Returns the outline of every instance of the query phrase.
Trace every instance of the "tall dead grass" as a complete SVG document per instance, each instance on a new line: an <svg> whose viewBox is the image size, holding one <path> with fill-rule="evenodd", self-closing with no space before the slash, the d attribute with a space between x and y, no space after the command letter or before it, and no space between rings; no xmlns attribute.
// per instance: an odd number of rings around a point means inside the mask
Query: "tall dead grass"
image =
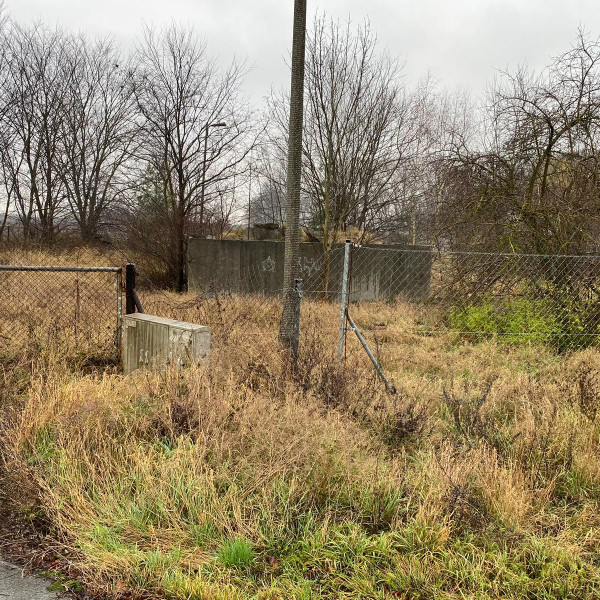
<svg viewBox="0 0 600 600"><path fill-rule="evenodd" d="M375 377L359 346L349 339L345 366L336 361L337 308L322 302L304 302L301 366L293 372L275 341L279 315L278 300L223 296L216 299L146 291L143 298L147 312L212 325L213 351L210 366L160 373L139 372L127 378L115 371L90 371L49 349L42 356L5 364L1 433L1 488L7 500L23 514L43 520L82 580L96 590L118 597L130 592L170 598L597 598L600 594L597 557L600 547L600 353L594 349L559 357L540 347L509 347L491 342L471 345L441 338L403 334L413 316L404 306L364 305L353 308L361 322L386 331L370 338L399 393L390 397Z"/></svg>

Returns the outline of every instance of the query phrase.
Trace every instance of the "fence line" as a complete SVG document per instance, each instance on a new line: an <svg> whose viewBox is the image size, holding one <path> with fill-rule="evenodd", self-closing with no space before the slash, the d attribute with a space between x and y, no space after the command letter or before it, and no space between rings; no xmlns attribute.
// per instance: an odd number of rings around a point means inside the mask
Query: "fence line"
<svg viewBox="0 0 600 600"><path fill-rule="evenodd" d="M496 336L511 343L540 343L553 346L561 352L596 344L600 335L600 255L563 255L468 252L426 252L416 249L397 249L392 251L387 247L386 254L394 251L412 257L406 263L419 269L419 276L410 278L405 271L397 269L393 263L388 264L384 280L372 284L389 287L380 291L381 296L386 297L409 315L401 329L404 334L454 334L474 342ZM369 264L378 261L382 254L375 246L357 253L354 249L351 272L370 272ZM366 326L362 330L383 333L387 331Z"/></svg>
<svg viewBox="0 0 600 600"><path fill-rule="evenodd" d="M20 352L38 351L54 346L69 354L91 357L99 356L116 360L120 359L122 323L122 300L123 284L121 267L85 267L46 265L12 265L0 265L0 354L10 356Z"/></svg>
<svg viewBox="0 0 600 600"><path fill-rule="evenodd" d="M563 352L600 343L600 256L495 253L487 252L442 252L424 248L402 248L352 245L348 247L339 245L320 255L303 259L299 265L302 282L301 331L314 327L338 349L346 336L346 326L338 328L342 317L338 303L347 304L353 322L369 344L394 343L413 336L453 335L457 340L477 342L494 338L510 344L544 344ZM219 328L226 310L243 324L235 332L252 353L253 335L271 338L276 345L282 300L275 260L268 257L253 265L248 263L230 276L196 281L196 293L182 297L154 289L147 295L143 286L141 303L131 283L135 267L33 265L0 265L0 353L33 345L43 347L54 340L84 354L115 353L119 352L122 313L143 307L150 313L196 322ZM129 291L123 303L123 278ZM349 250L348 271L342 268ZM231 335L231 330L223 329L223 335Z"/></svg>
<svg viewBox="0 0 600 600"><path fill-rule="evenodd" d="M106 272L118 273L122 271L122 267L80 267L58 266L38 266L16 265L0 265L0 271L48 272L80 272L84 273L99 272L97 273Z"/></svg>

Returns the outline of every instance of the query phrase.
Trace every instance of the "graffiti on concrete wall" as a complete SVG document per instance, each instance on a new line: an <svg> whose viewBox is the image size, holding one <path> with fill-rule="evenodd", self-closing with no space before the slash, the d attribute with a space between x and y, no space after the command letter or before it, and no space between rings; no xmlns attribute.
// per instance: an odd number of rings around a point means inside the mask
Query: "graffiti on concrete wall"
<svg viewBox="0 0 600 600"><path fill-rule="evenodd" d="M300 269L304 276L310 277L315 274L319 272L319 262L316 258L310 257L300 257Z"/></svg>
<svg viewBox="0 0 600 600"><path fill-rule="evenodd" d="M274 272L276 267L276 262L271 258L273 257L269 256L263 261L262 262L262 271L265 272Z"/></svg>
<svg viewBox="0 0 600 600"><path fill-rule="evenodd" d="M320 263L318 258L301 256L300 259L300 271L304 277L310 277L318 273L320 268ZM261 270L264 272L275 272L277 268L277 262L269 255L261 264Z"/></svg>

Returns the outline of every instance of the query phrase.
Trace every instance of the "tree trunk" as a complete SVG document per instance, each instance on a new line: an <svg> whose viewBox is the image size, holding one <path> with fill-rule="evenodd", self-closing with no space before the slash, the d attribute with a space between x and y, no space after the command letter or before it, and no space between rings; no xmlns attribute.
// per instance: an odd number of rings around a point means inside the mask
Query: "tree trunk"
<svg viewBox="0 0 600 600"><path fill-rule="evenodd" d="M333 244L330 241L330 223L331 201L331 186L330 167L332 156L331 144L329 144L328 153L328 157L326 167L326 172L324 206L325 210L324 219L322 240L323 252L323 271L322 275L323 297L326 300L328 296L331 259L331 248Z"/></svg>
<svg viewBox="0 0 600 600"><path fill-rule="evenodd" d="M183 208L183 202L181 201L178 210L176 230L176 268L177 274L176 289L178 293L184 292L187 283L186 278L186 238L185 234L186 230L185 223L185 216Z"/></svg>
<svg viewBox="0 0 600 600"><path fill-rule="evenodd" d="M279 337L281 342L292 351L293 357L297 356L299 334L297 330L295 316L298 299L294 290L294 280L299 277L300 229L299 224L301 181L303 117L304 107L304 86L307 0L294 0L294 16L289 129L287 177L286 218L284 268L283 287L283 309Z"/></svg>

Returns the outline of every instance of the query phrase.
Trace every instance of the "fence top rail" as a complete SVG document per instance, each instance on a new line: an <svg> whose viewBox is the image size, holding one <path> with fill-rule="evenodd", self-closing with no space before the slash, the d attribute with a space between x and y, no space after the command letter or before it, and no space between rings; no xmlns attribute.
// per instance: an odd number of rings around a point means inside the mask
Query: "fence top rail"
<svg viewBox="0 0 600 600"><path fill-rule="evenodd" d="M0 271L31 271L54 272L108 272L117 273L122 272L122 267L84 267L62 266L54 266L10 265L0 265Z"/></svg>
<svg viewBox="0 0 600 600"><path fill-rule="evenodd" d="M512 257L517 258L521 257L530 258L540 258L563 259L593 259L600 260L600 255L589 254L585 255L561 254L545 254L523 253L506 253L459 251L443 251L437 252L433 252L442 255L455 255L460 256L467 255L484 256L507 257Z"/></svg>
<svg viewBox="0 0 600 600"><path fill-rule="evenodd" d="M413 254L425 254L435 256L479 256L494 257L529 258L576 259L591 259L600 260L600 255L596 254L583 254L579 255L573 254L546 254L524 253L492 252L468 251L457 251L439 250L432 247L427 249L417 248L410 248L383 246L379 247L376 245L361 245L355 244L354 248L364 248L370 250L385 250L389 252L395 252Z"/></svg>

